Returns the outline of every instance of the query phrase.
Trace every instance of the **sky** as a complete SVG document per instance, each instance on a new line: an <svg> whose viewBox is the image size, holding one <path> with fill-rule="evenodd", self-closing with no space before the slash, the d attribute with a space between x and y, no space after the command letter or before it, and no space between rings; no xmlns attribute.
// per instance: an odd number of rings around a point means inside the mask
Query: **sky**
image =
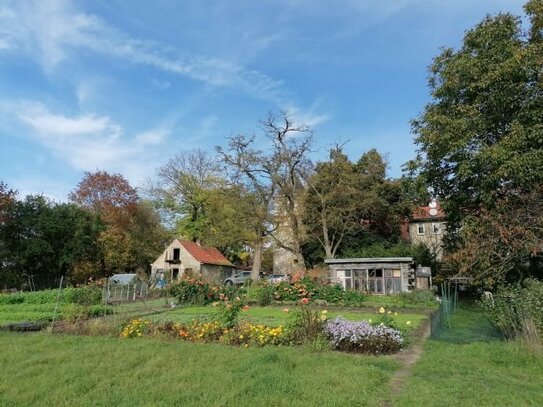
<svg viewBox="0 0 543 407"><path fill-rule="evenodd" d="M62 202L87 172L101 170L122 174L134 187L143 187L170 158L180 151L201 148L213 154L215 145L225 145L229 135L258 133L258 122L272 112L287 111L296 122L309 125L314 132L313 160L325 160L329 147L345 143L344 150L353 161L374 147L387 157L390 177L401 176L401 165L416 155L409 122L421 113L430 99L427 84L428 66L443 46L458 48L466 30L479 23L487 13L508 12L521 16L524 0L257 0L92 0L0 0L0 179L23 195L40 194Z"/></svg>

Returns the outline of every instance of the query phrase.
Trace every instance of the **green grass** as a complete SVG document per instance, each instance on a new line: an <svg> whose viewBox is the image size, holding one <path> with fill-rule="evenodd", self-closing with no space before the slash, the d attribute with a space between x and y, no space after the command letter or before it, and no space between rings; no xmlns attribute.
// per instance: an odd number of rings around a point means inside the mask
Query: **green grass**
<svg viewBox="0 0 543 407"><path fill-rule="evenodd" d="M150 339L124 340L116 338L65 336L57 335L0 333L0 347L10 352L0 352L0 406L34 405L79 406L171 406L175 405L204 406L379 406L388 380L398 365L392 359L327 352L315 353L304 347L261 348L242 348L219 345L161 341Z"/></svg>
<svg viewBox="0 0 543 407"><path fill-rule="evenodd" d="M194 319L211 318L218 312L217 308L210 306L194 306L180 308L149 316L144 318L156 322L163 322L168 321L182 323L188 323ZM240 313L240 317L254 323L263 324L270 326L274 326L283 325L287 323L289 315L295 308L290 308L288 313L283 311L284 307L255 307L250 308L248 311ZM329 310L328 317L333 318L340 316L350 320L366 320L371 319L375 321L379 315L377 311L372 313L350 310L339 310ZM420 314L410 314L400 312L397 316L393 316L399 325L403 325L410 321L412 328L416 328L427 316ZM318 308L320 310L326 308Z"/></svg>
<svg viewBox="0 0 543 407"><path fill-rule="evenodd" d="M403 392L393 405L400 406L433 406L437 405L456 406L543 406L543 356L530 355L519 345L502 341L498 334L492 327L479 309L470 306L460 308L453 316L450 330L443 331L436 340L428 340L422 359L415 365L412 376L408 379Z"/></svg>

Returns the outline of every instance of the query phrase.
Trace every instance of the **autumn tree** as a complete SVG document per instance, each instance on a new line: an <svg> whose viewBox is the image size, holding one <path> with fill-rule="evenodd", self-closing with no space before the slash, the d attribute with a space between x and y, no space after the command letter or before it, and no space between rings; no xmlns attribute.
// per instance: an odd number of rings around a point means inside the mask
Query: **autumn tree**
<svg viewBox="0 0 543 407"><path fill-rule="evenodd" d="M148 271L150 262L160 253L167 236L158 216L151 205L140 200L137 192L121 174L110 174L104 171L100 171L93 173L87 173L74 191L70 193L69 198L72 202L98 217L105 226L98 239L101 255L97 263L93 264L83 264L79 274L83 275L87 273L94 276L106 276L118 272Z"/></svg>
<svg viewBox="0 0 543 407"><path fill-rule="evenodd" d="M496 230L494 222L501 222L498 218L491 219L493 213L502 217L502 226L514 228L516 221L503 210L502 206L508 203L510 214L521 213L523 203L533 191L539 190L543 180L543 1L531 0L524 7L531 24L526 32L523 28L520 18L509 14L489 15L478 25L466 33L461 47L457 50L446 48L434 60L430 68L429 83L432 99L418 119L413 121L413 129L419 149L415 167L431 189L440 199L449 218L449 235L453 249L465 249L474 243L468 238L480 240L476 233L460 236L461 226L477 224L477 218L485 230ZM461 266L473 273L485 276L492 272L493 262L484 260L474 262L470 255ZM495 249L517 260L507 263L511 270L518 266L521 258L515 255L515 246L509 238L510 251L498 249L499 241L491 239L496 245ZM481 250L472 249L471 253L479 252L483 257L489 254L490 246L481 246ZM504 273L496 272L496 281ZM524 218L529 222L537 218Z"/></svg>

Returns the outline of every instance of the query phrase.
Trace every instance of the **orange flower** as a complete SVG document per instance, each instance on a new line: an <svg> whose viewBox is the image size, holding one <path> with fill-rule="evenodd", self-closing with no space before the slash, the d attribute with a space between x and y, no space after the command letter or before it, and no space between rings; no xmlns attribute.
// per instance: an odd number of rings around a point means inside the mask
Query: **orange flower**
<svg viewBox="0 0 543 407"><path fill-rule="evenodd" d="M251 308L247 305L246 305L242 308L243 311L247 311Z"/></svg>

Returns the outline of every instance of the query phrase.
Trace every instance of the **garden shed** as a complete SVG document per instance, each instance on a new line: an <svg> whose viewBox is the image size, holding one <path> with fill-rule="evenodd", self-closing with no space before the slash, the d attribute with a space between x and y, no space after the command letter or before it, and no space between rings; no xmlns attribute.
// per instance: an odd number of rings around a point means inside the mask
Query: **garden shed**
<svg viewBox="0 0 543 407"><path fill-rule="evenodd" d="M417 283L413 257L383 257L381 258L360 258L328 259L324 262L330 266L330 281L333 283L339 283L346 289L352 289L374 294L393 294L410 291L416 288Z"/></svg>

